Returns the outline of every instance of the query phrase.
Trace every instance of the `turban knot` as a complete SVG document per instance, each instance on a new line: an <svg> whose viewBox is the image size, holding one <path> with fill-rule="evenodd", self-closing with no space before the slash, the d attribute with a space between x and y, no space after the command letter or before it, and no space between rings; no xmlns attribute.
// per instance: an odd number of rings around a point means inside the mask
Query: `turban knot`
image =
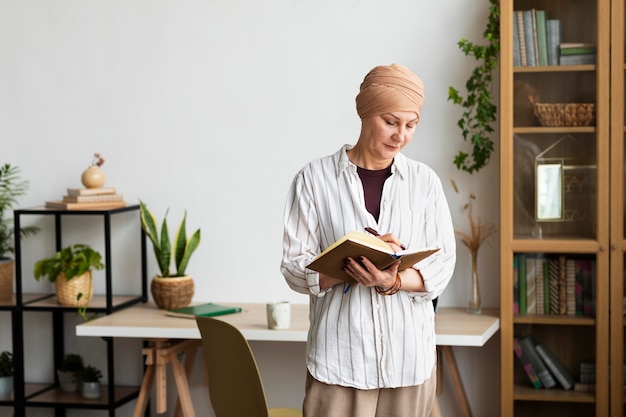
<svg viewBox="0 0 626 417"><path fill-rule="evenodd" d="M396 111L407 111L416 112L419 121L420 113L424 98L424 87L421 79L406 67L395 64L388 66L377 66L368 73L361 84L359 93L356 97L357 113L361 119L368 117Z"/></svg>

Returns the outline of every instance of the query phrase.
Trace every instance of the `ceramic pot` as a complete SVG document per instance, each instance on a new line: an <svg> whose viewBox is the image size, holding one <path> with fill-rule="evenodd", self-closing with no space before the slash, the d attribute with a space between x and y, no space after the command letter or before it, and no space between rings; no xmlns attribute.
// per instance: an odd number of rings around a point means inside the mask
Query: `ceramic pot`
<svg viewBox="0 0 626 417"><path fill-rule="evenodd" d="M0 259L0 301L7 301L11 300L13 295L13 291L14 261L11 259Z"/></svg>
<svg viewBox="0 0 626 417"><path fill-rule="evenodd" d="M195 288L192 276L183 276L181 277L154 277L151 283L151 293L155 302L160 309L174 309L188 306L193 298Z"/></svg>
<svg viewBox="0 0 626 417"><path fill-rule="evenodd" d="M61 390L68 392L77 392L80 387L81 380L80 376L78 372L64 371L57 370L57 374Z"/></svg>
<svg viewBox="0 0 626 417"><path fill-rule="evenodd" d="M104 173L97 165L92 165L87 168L82 174L81 179L82 184L87 188L99 188L103 186L105 182L106 178Z"/></svg>
<svg viewBox="0 0 626 417"><path fill-rule="evenodd" d="M99 399L102 394L101 382L83 382L81 392L83 397L87 399Z"/></svg>
<svg viewBox="0 0 626 417"><path fill-rule="evenodd" d="M12 400L13 395L13 376L2 376L0 379L0 401Z"/></svg>

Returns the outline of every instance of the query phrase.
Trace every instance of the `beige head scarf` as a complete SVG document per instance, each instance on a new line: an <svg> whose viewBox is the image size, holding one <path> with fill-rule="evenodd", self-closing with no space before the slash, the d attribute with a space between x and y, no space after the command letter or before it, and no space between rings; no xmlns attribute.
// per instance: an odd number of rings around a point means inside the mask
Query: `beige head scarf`
<svg viewBox="0 0 626 417"><path fill-rule="evenodd" d="M421 79L406 67L396 64L388 66L377 66L368 73L361 84L359 93L356 98L357 113L361 119L368 117L395 111L411 111L416 113L419 121L420 112L424 99L424 87Z"/></svg>

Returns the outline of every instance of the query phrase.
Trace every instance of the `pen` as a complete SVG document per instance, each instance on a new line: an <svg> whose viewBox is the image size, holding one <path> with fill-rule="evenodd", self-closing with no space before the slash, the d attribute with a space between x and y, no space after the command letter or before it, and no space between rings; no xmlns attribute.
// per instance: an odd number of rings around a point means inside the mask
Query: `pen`
<svg viewBox="0 0 626 417"><path fill-rule="evenodd" d="M374 236L380 236L380 233L374 229L370 227L365 227L365 229L366 231ZM406 248L403 244L400 244L400 248L403 250L407 249Z"/></svg>

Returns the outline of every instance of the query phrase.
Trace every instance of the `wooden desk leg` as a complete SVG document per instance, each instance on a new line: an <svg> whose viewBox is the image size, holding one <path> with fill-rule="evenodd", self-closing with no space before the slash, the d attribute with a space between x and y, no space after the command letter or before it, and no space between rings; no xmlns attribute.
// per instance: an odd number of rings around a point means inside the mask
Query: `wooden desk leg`
<svg viewBox="0 0 626 417"><path fill-rule="evenodd" d="M441 349L447 363L448 369L450 370L450 374L452 378L453 385L455 389L457 397L460 403L462 414L465 417L472 417L471 411L463 385L460 376L455 358L451 346L441 346Z"/></svg>
<svg viewBox="0 0 626 417"><path fill-rule="evenodd" d="M172 365L175 382L177 387L180 406L185 417L195 417L195 413L192 402L187 378L183 364L178 360L176 352L170 352L170 361Z"/></svg>
<svg viewBox="0 0 626 417"><path fill-rule="evenodd" d="M148 365L145 370L136 406L132 417L143 417L149 400L153 383L154 371L154 365Z"/></svg>
<svg viewBox="0 0 626 417"><path fill-rule="evenodd" d="M187 381L187 385L189 380L190 374L193 364L195 360L195 355L198 348L192 347L185 352L184 361L184 369ZM174 416L180 417L185 415L180 413L182 413L180 398L178 398L176 402L176 406Z"/></svg>
<svg viewBox="0 0 626 417"><path fill-rule="evenodd" d="M155 410L157 414L161 414L167 412L167 380L166 365L169 360L167 356L161 353L167 344L163 342L157 342L156 347L156 363L155 370L156 392L156 405Z"/></svg>

